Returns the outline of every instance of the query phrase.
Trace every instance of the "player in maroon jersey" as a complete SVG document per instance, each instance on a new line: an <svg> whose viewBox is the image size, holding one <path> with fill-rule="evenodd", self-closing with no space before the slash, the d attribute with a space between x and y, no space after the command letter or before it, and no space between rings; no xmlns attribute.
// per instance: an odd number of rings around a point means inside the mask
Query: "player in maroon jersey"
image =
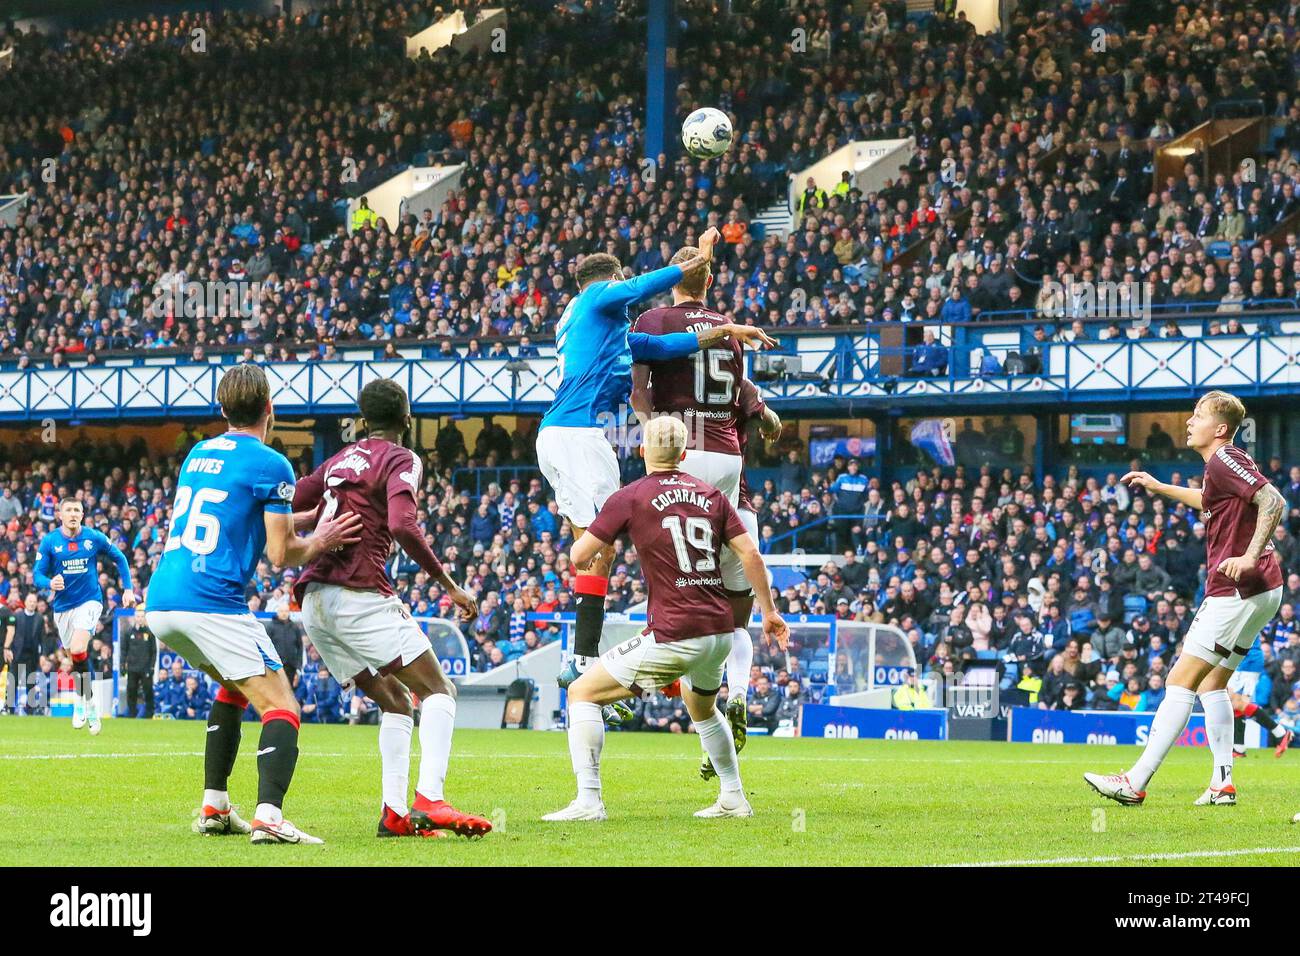
<svg viewBox="0 0 1300 956"><path fill-rule="evenodd" d="M599 769L605 734L601 706L682 680L682 699L722 783L719 798L712 806L696 813L700 817L750 816L753 812L742 790L736 752L730 728L716 709L716 699L732 644L733 611L721 577L718 552L723 544L738 553L763 614L763 630L785 649L789 630L775 608L762 561L732 504L721 491L679 469L686 443L686 426L679 420L667 416L653 419L645 425L643 445L647 476L622 488L608 499L597 517L571 551L574 562L584 563L626 531L638 553L647 583L649 604L646 630L604 654L568 688L569 745L579 795L567 808L543 817L548 821L605 820Z"/></svg>
<svg viewBox="0 0 1300 956"><path fill-rule="evenodd" d="M488 820L461 812L445 801L443 791L452 740L455 714L455 689L433 653L430 642L391 587L385 568L394 541L448 592L464 621L477 616L476 600L452 580L430 548L416 520L415 492L421 487L421 458L401 443L410 425L409 401L401 386L389 379L376 379L364 387L358 401L368 437L343 449L297 485L293 506L300 523L311 524L340 512L360 515L364 537L358 544L323 554L306 567L294 590L309 637L332 673L353 681L381 707L380 745L384 802L378 836L441 835L444 830L477 837L492 829ZM412 691L419 698L421 757L414 802L407 811L410 742L413 726Z"/></svg>
<svg viewBox="0 0 1300 956"><path fill-rule="evenodd" d="M1142 804L1146 786L1187 725L1197 695L1201 699L1214 767L1210 784L1196 805L1232 805L1237 801L1232 779L1233 709L1227 687L1236 668L1281 604L1282 576L1270 539L1285 510L1285 498L1261 473L1249 455L1231 443L1247 412L1239 399L1219 390L1202 396L1187 424L1187 446L1200 454L1206 463L1201 489L1164 484L1145 472L1130 472L1121 479L1127 484L1169 497L1197 511L1207 530L1207 576L1204 598L1185 637L1182 654L1169 675L1166 695L1152 722L1147 746L1136 765L1124 775L1085 774L1085 780L1104 796L1126 804Z"/></svg>
<svg viewBox="0 0 1300 956"><path fill-rule="evenodd" d="M729 339L681 359L634 365L631 403L643 424L658 414L680 418L687 427L688 439L682 470L720 489L733 506L739 506L743 471L743 450L740 423L747 418L763 418L765 430L779 429L779 418L765 407L756 389L745 377L741 344ZM734 646L727 668L728 698L726 710L739 753L746 741L746 693L753 652L748 626L754 599L735 553L727 549L721 556L722 577L735 611ZM713 277L707 268L686 276L672 289L673 305L644 311L635 321L633 330L656 336L672 332L704 332L728 324L726 319L703 304ZM672 262L688 262L699 253L691 246L676 252ZM751 511L746 530L758 541L757 522ZM707 755L700 771L706 780L712 775Z"/></svg>

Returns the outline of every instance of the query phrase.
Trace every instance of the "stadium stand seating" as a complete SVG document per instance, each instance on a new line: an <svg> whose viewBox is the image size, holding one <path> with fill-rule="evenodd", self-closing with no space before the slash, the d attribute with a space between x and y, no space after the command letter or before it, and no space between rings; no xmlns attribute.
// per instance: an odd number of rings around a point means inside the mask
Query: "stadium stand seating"
<svg viewBox="0 0 1300 956"><path fill-rule="evenodd" d="M0 221L0 364L8 368L102 361L146 352L191 361L331 358L339 345L430 345L461 356L502 344L513 355L547 338L573 290L572 266L586 251L612 251L636 273L656 267L710 224L736 223L716 268L715 303L733 319L793 331L921 321L954 325L1004 320L1043 325L1044 340L1108 339L1116 330L1042 291L1050 275L1152 283L1158 309L1194 318L1124 334L1167 337L1235 334L1254 312L1296 307L1300 252L1295 235L1300 179L1295 7L1226 2L1093 4L1022 2L1005 33L977 36L963 17L909 15L903 3L756 2L716 29L717 11L685 4L679 111L716 104L737 118L733 151L713 164L678 158L646 179L641 161L643 23L580 6L511 2L507 53L406 58L401 39L433 21L431 3L360 0L287 19L201 12L106 24L58 36L0 33L16 64L1 75L0 193L25 197L14 221ZM856 551L865 577L850 584L836 567L776 570L783 610L897 623L936 671L993 650L1038 667L1059 652L1097 705L1155 663L1144 654L1152 632L1176 646L1202 586L1195 516L1150 503L1142 513L1105 499L1096 480L1058 472L1042 482L975 461L877 488L889 504L880 522L817 518L833 513L840 461L795 484L777 478L757 500L767 551ZM426 450L425 525L436 546L479 593L485 612L468 626L474 668L489 669L554 635L521 629L519 614L565 608L568 534L543 483L530 478L532 436L520 433L498 448ZM178 456L98 443L65 450L5 443L0 597L16 610L34 590L30 563L53 496L81 492L91 505L88 519L122 544L143 579L157 560ZM1256 166L1203 181L1192 164L1150 189L1157 148L1234 103L1258 103L1272 124ZM758 220L785 192L787 177L851 140L915 137L916 159L876 193L814 190L798 195L786 234ZM346 216L348 200L411 164L465 163L460 189L427 218L386 222ZM1295 620L1300 574L1293 519L1275 541L1287 571L1287 611L1269 628L1268 668L1276 679L1300 662ZM166 290L189 281L249 284L252 301L224 301L190 316L160 305ZM763 644L755 661L778 677L797 657L820 698L840 671L823 648L793 648L789 656ZM1137 659L1075 646L1093 635L1103 599L1134 640ZM399 562L396 570L413 611L447 616L446 598ZM635 555L622 554L609 605L624 609L641 599ZM250 603L269 610L286 600L282 569L266 566L250 589ZM1170 586L1142 591L1126 576L1131 554L1151 553ZM1120 538L1105 592L1087 562L1113 538ZM898 521L896 494L927 504L924 522ZM1260 690L1276 711L1292 705L1280 678ZM1300 479L1282 469L1271 476L1300 509ZM787 45L792 29L808 30L811 54L798 56ZM1011 542L1017 516L1047 538ZM1036 640L1017 639L1010 621L1030 615ZM55 672L61 665L51 643L35 650ZM521 468L483 483L480 467ZM473 532L479 505L487 505L486 534Z"/></svg>

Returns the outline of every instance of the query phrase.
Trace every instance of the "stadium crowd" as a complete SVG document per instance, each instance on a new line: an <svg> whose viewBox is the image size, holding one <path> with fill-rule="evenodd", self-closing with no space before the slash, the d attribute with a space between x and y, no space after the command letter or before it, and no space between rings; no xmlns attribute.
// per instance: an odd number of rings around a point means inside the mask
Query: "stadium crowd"
<svg viewBox="0 0 1300 956"><path fill-rule="evenodd" d="M901 2L875 3L861 16L849 4L756 2L742 13L684 6L678 111L718 104L736 117L735 146L718 162L642 160L644 23L622 5L511 4L506 53L405 57L401 41L439 14L429 2L356 0L288 19L212 13L160 16L53 36L0 33L18 65L0 76L0 96L15 107L0 117L0 191L28 195L17 225L0 228L0 354L19 363L89 361L129 348L171 349L197 359L224 348L282 360L323 353L339 343L443 342L447 354L474 354L465 340L546 336L572 292L575 258L593 248L619 254L635 273L655 268L712 223L725 231L713 298L733 319L791 328L927 318L960 321L1021 308L1074 319L1070 305L1038 293L1045 275L1152 285L1155 304L1200 303L1230 313L1297 296L1297 241L1255 242L1297 210L1297 13L1294 4L1214 3L1021 3L1006 33L978 36L962 14L909 19ZM1213 116L1212 103L1259 100L1277 127L1255 169L1201 183L1192 165L1168 183L1151 184L1153 146ZM763 235L755 217L785 192L786 178L850 141L915 137L915 159L880 191L864 195L849 183L798 193L789 236ZM390 224L364 206L348 217L343 203L411 164L465 163L460 190L438 210ZM180 300L191 282L236 284L218 304ZM1064 322L1047 336L1098 334Z"/></svg>
<svg viewBox="0 0 1300 956"><path fill-rule="evenodd" d="M834 615L844 621L891 623L905 634L922 673L957 682L972 669L995 667L1005 688L1042 707L1153 709L1200 598L1205 576L1205 534L1196 514L1107 479L1048 474L1037 484L1031 470L984 466L920 469L909 480L886 483L860 475L859 462L842 458L815 470L797 452L770 470L754 500L765 552L802 550L838 559L777 580L782 613ZM482 429L471 450L452 421L428 450L418 513L431 545L480 601L480 615L461 627L475 672L499 666L558 636L529 616L565 610L570 601L569 529L539 477L529 476L528 441L495 423ZM145 588L161 553L175 471L196 430L186 431L172 456L150 455L139 438L134 445L79 443L71 447L15 446L6 456L0 502L0 612L15 628L6 640L8 664L67 683L67 655L58 650L47 595L34 586L32 566L40 536L55 525L55 503L68 493L84 500L88 524L104 532L127 553L137 588ZM774 729L797 714L799 701L862 689L871 666L864 644L846 639L832 662L819 632L797 629L787 653L758 638L750 688L752 723ZM1264 471L1282 489L1289 509L1273 540L1287 580L1283 608L1261 637L1260 653L1247 664L1263 671L1256 701L1289 722L1300 716L1300 544L1300 468L1272 459ZM293 571L262 563L248 589L249 609L275 615L266 623L311 721L373 720L373 704L339 686L345 675L329 675L291 615ZM136 713L199 718L210 703L207 686L158 651L139 616L123 630L120 657L128 708ZM389 569L413 614L455 622L450 600L400 553ZM623 612L645 600L636 552L619 541L607 608ZM638 705L638 726L660 730L689 729L679 701L657 696ZM108 566L100 569L108 601L94 649L101 676L113 673L110 618L121 597ZM479 496L466 487L485 476L484 462L499 455ZM33 709L49 704L39 694L29 697Z"/></svg>
<svg viewBox="0 0 1300 956"><path fill-rule="evenodd" d="M1151 285L1156 305L1200 304L1222 315L1297 297L1300 254L1295 235L1261 241L1300 208L1300 98L1296 3L1021 3L1005 33L979 36L961 14L909 20L903 3L757 2L736 13L683 4L678 112L716 104L736 118L734 147L718 162L643 160L644 25L622 4L511 3L505 53L406 58L401 42L440 13L430 2L351 0L287 19L203 12L160 16L46 36L0 29L16 65L1 75L0 192L27 195L16 225L0 225L0 362L64 364L149 348L202 360L222 350L264 360L332 356L337 345L438 343L440 354L530 353L551 332L571 293L577 256L596 249L617 254L638 274L658 266L712 223L724 231L711 302L733 319L790 329L931 318L957 323L1022 308L1046 317L1043 339L1115 334L1083 323L1076 305L1039 292L1047 275ZM966 466L880 488L844 459L816 472L799 447L758 494L764 550L851 552L852 559L782 589L782 607L900 624L927 669L954 676L991 655L1009 686L1040 679L1043 706L1153 706L1198 594L1203 547L1194 517L1107 483ZM481 596L481 616L466 629L474 670L498 666L555 637L526 616L568 606L567 529L539 478L506 470L473 494L454 481L454 468L529 466L532 439L490 426L470 450L449 425L429 453L421 515L436 547ZM0 591L35 670L64 681L45 602L30 580L35 545L65 490L87 499L89 520L122 545L143 583L156 560L179 457L156 458L142 446L6 449ZM1275 128L1255 168L1203 183L1192 168L1153 185L1153 148L1237 101L1261 101ZM785 195L787 178L850 141L915 137L915 159L880 191L864 195L850 183L797 191L789 235L765 235L757 214ZM860 685L866 661L799 644L790 655L759 647L752 719L779 722L790 698ZM461 187L440 210L392 224L344 204L408 165L464 163ZM1297 645L1289 636L1299 590L1295 512L1276 542L1288 573L1287 608L1266 641L1269 706L1292 707ZM296 684L312 719L365 719L367 712L303 649ZM201 712L203 687L150 668L132 675L141 707L182 717ZM393 569L415 614L450 617L447 598L399 557ZM291 572L260 567L249 605L274 614L286 605ZM644 599L634 553L622 552L609 594L613 611ZM226 283L228 299L179 307L175 293L192 283ZM675 703L647 702L645 726L683 729ZM928 339L910 371L932 375L947 359ZM1254 324L1231 314L1201 331L1231 333ZM1177 324L1122 334L1186 334ZM1275 476L1297 508L1294 476Z"/></svg>

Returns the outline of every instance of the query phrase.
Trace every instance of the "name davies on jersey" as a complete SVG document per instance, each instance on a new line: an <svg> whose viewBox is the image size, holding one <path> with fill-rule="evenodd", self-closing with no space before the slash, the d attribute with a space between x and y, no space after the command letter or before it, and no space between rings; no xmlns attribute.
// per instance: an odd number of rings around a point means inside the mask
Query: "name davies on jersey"
<svg viewBox="0 0 1300 956"><path fill-rule="evenodd" d="M693 505L706 512L711 511L711 503L710 499L691 488L682 487L660 493L653 498L650 503L656 510L661 512L673 504L684 503Z"/></svg>
<svg viewBox="0 0 1300 956"><path fill-rule="evenodd" d="M190 459L184 470L189 473L220 474L223 468L224 460L216 458L197 457Z"/></svg>

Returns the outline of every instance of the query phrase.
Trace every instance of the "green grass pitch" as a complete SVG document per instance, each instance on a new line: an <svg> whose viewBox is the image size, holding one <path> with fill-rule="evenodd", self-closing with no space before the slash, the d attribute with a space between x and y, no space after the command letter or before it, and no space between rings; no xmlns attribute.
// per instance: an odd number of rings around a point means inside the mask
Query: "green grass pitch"
<svg viewBox="0 0 1300 956"><path fill-rule="evenodd" d="M544 824L537 818L568 803L574 792L565 737L562 733L458 730L449 774L447 795L461 808L493 817L499 830L483 838L377 840L379 769L376 727L304 726L297 773L285 807L288 818L327 841L322 847L251 847L245 838L199 838L188 829L201 795L203 723L111 719L96 739L62 719L0 718L0 826L9 863L117 866L166 865L674 865L746 863L757 865L920 865L1012 862L1229 865L1300 863L1300 827L1289 824L1300 805L1300 752L1280 759L1256 750L1236 768L1241 804L1235 808L1191 807L1209 775L1208 752L1176 747L1142 808L1126 808L1100 799L1080 779L1084 770L1115 771L1135 758L1136 748L948 742L752 739L741 757L745 785L757 815L751 820L697 820L692 813L712 802L717 790L695 776L700 754L695 737L611 733L602 767L609 820L601 824ZM250 815L255 801L255 724L245 724L244 744L231 785L232 800Z"/></svg>

